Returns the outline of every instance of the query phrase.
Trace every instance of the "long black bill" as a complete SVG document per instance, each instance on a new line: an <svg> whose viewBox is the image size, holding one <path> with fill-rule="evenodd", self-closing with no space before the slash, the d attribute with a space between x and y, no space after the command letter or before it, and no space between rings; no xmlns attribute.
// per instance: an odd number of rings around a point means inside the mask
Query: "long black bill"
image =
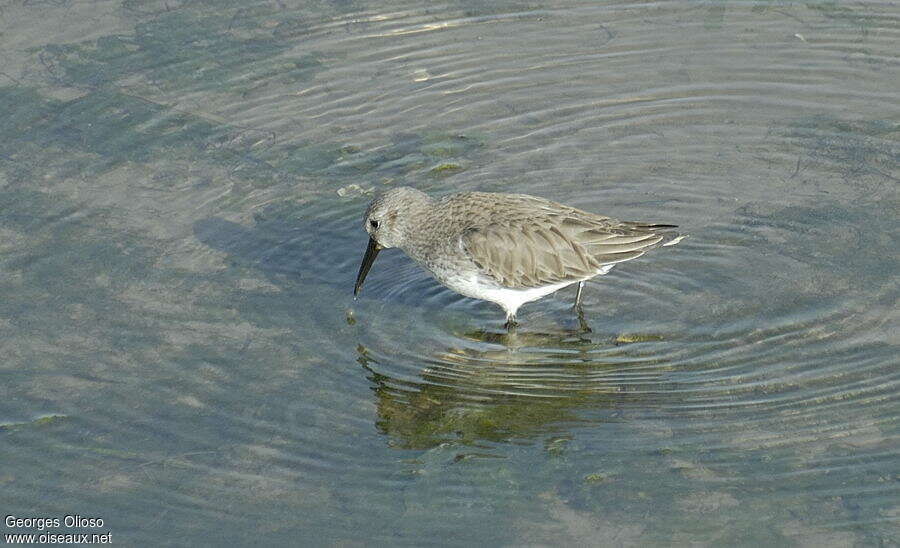
<svg viewBox="0 0 900 548"><path fill-rule="evenodd" d="M376 239L370 237L368 245L359 270L354 289L354 296L357 296L370 269L382 247L374 240Z"/></svg>

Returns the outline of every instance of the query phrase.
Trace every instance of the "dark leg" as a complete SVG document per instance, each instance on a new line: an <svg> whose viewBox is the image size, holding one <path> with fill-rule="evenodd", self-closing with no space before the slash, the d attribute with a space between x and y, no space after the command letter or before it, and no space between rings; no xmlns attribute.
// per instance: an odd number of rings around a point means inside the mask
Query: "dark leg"
<svg viewBox="0 0 900 548"><path fill-rule="evenodd" d="M593 332L585 320L582 305L582 298L585 282L581 281L578 286L576 294L574 309L576 312L578 317L580 329L582 333L588 333Z"/></svg>

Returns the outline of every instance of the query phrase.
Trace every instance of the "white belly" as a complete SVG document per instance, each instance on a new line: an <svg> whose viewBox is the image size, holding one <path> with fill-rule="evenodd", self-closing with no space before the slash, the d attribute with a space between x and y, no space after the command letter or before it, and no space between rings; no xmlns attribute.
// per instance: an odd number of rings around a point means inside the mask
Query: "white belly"
<svg viewBox="0 0 900 548"><path fill-rule="evenodd" d="M507 315L515 315L519 307L524 304L541 298L567 286L584 280L575 280L562 282L534 288L519 289L500 287L494 282L484 278L481 274L470 273L465 275L452 276L439 279L445 286L465 296L489 301L498 304L506 311ZM599 271L594 276L607 273L613 265L607 265Z"/></svg>

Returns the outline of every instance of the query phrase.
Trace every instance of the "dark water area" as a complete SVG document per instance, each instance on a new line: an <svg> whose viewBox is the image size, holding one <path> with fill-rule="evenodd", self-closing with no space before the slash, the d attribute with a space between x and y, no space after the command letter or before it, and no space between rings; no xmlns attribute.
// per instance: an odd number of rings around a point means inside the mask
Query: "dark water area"
<svg viewBox="0 0 900 548"><path fill-rule="evenodd" d="M302 545L895 546L900 536L898 429L898 214L900 210L900 6L895 2L772 1L529 2L75 2L7 2L0 7L0 488L3 517L101 517L103 527L6 527L5 533L108 533L121 545ZM570 288L521 308L518 333L508 336L500 308L444 289L398 250L382 252L358 301L351 292L367 237L360 223L373 194L402 184L439 196L468 189L529 193L618 218L678 224L691 237L615 268L586 285L584 307L592 332L579 331Z"/></svg>

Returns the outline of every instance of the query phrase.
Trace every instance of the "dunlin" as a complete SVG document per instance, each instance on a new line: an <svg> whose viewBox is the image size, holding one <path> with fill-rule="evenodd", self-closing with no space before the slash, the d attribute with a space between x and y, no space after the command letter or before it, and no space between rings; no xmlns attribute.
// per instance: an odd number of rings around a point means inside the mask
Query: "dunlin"
<svg viewBox="0 0 900 548"><path fill-rule="evenodd" d="M671 231L675 225L622 221L584 211L530 195L476 192L462 192L436 200L413 188L399 187L383 194L370 204L365 214L364 227L370 238L355 284L354 295L358 294L379 250L397 247L426 269L443 285L465 296L494 302L505 310L507 330L516 326L515 315L521 305L538 299L569 285L579 283L574 304L582 323L581 298L585 280L608 272L614 264L639 257L653 247L676 244L682 237Z"/></svg>

